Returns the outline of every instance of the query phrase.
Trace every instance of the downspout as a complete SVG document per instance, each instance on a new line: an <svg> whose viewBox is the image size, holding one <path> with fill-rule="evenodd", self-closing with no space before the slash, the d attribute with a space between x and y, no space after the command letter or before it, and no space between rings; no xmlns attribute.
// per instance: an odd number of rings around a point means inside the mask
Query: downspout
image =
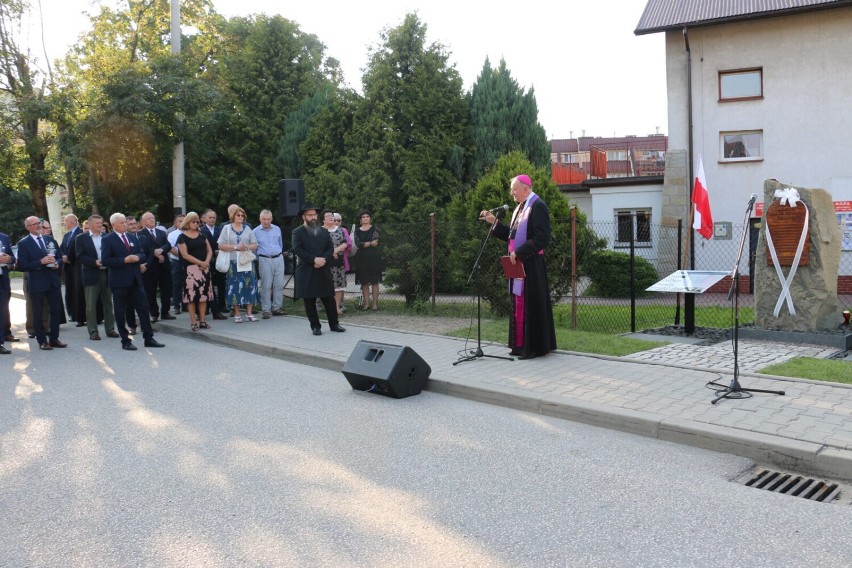
<svg viewBox="0 0 852 568"><path fill-rule="evenodd" d="M689 266L691 270L695 270L695 257L694 236L692 226L692 213L694 170L694 163L693 154L694 150L693 141L693 116L692 77L691 54L688 35L688 28L684 26L683 31L683 35L685 43L687 71L687 97L688 131L688 175L689 213L688 217L690 221L687 229L689 237Z"/></svg>

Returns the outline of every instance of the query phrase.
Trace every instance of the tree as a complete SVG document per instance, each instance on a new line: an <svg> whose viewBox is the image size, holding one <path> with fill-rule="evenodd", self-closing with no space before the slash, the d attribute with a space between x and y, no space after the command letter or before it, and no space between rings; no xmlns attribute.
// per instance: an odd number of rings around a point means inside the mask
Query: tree
<svg viewBox="0 0 852 568"><path fill-rule="evenodd" d="M288 115L283 124L283 134L279 142L279 148L276 163L283 178L302 178L305 168L305 160L300 150L300 146L307 138L319 112L329 105L330 87L318 91L304 100L299 107Z"/></svg>
<svg viewBox="0 0 852 568"><path fill-rule="evenodd" d="M373 51L363 79L364 95L355 108L352 130L346 142L350 165L364 173L354 180L365 205L370 204L385 221L423 219L430 213L445 207L453 196L463 189L463 159L469 146L467 112L460 75L448 62L449 55L440 44L426 45L426 26L414 14L408 14L400 26L383 31L381 45Z"/></svg>
<svg viewBox="0 0 852 568"><path fill-rule="evenodd" d="M570 284L571 248L568 199L560 193L550 176L548 168L534 166L521 151L513 151L499 158L470 191L457 197L447 212L453 224L448 236L454 246L450 247L453 270L451 281L461 283L473 264L488 227L478 220L479 212L484 208L490 208L506 202L509 194L509 180L522 173L529 175L533 183L533 191L547 203L550 212L552 229L551 242L545 250L545 258L552 301L556 302L566 294ZM506 315L511 307L497 257L507 254L506 242L492 239L483 255L486 261L481 264L480 282L482 297L488 301L496 314ZM605 240L599 238L587 227L585 216L578 212L578 256L581 260L586 253L605 247Z"/></svg>
<svg viewBox="0 0 852 568"><path fill-rule="evenodd" d="M46 168L47 157L56 136L47 123L51 113L50 89L53 79L40 71L36 65L37 61L28 53L22 50L16 33L20 30L22 17L28 8L27 2L20 0L0 0L0 93L0 119L7 141L10 137L14 140L6 149L19 156L24 165L22 185L26 186L31 194L33 213L39 216L47 216L46 192L50 176Z"/></svg>
<svg viewBox="0 0 852 568"><path fill-rule="evenodd" d="M482 70L468 95L468 102L470 110L471 134L475 147L470 163L470 179L477 180L484 171L493 166L499 157L513 150L521 151L533 165L542 168L550 165L550 147L544 128L538 123L538 110L533 88L526 93L511 76L503 58L497 70L491 67L490 62L487 58Z"/></svg>
<svg viewBox="0 0 852 568"><path fill-rule="evenodd" d="M277 160L286 119L304 101L330 85L333 77L337 76L336 61L324 58L325 47L316 36L302 32L297 24L280 16L259 16L229 19L223 31L223 42L213 77L226 105L218 108L206 132L197 132L199 138L188 140L188 147L195 143L204 153L192 156L197 160L194 167L217 173L213 183L226 203L238 199L249 210L258 211L275 203L277 182L281 175Z"/></svg>

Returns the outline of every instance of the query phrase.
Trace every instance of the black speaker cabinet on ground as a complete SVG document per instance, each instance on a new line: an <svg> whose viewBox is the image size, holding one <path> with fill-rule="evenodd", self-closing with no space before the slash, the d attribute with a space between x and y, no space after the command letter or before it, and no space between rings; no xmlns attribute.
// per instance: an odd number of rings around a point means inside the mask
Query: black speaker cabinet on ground
<svg viewBox="0 0 852 568"><path fill-rule="evenodd" d="M432 369L418 354L408 347L359 340L342 371L354 390L368 391L395 398L402 398L420 393L425 386Z"/></svg>
<svg viewBox="0 0 852 568"><path fill-rule="evenodd" d="M283 179L278 181L279 203L279 212L281 218L298 216L299 211L304 203L304 192L305 194L304 181L301 179Z"/></svg>

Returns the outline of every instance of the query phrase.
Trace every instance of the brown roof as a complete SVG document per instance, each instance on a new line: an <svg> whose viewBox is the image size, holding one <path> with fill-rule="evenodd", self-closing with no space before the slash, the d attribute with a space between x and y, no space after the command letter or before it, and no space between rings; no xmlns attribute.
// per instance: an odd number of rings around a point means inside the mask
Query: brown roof
<svg viewBox="0 0 852 568"><path fill-rule="evenodd" d="M652 136L598 137L582 137L574 139L555 139L550 141L552 153L567 153L583 151L588 151L592 145L606 150L629 149L666 150L668 138L664 135L654 135Z"/></svg>
<svg viewBox="0 0 852 568"><path fill-rule="evenodd" d="M676 29L783 15L793 13L828 9L852 5L852 0L677 0L648 0L647 4L634 33L640 35Z"/></svg>

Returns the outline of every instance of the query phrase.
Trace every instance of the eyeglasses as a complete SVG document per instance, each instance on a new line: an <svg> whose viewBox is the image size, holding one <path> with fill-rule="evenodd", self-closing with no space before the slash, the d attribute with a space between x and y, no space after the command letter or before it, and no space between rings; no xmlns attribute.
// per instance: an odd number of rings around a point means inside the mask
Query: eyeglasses
<svg viewBox="0 0 852 568"><path fill-rule="evenodd" d="M241 213L237 213L236 215L235 213L235 217L245 217L245 215Z"/></svg>
<svg viewBox="0 0 852 568"><path fill-rule="evenodd" d="M201 222L197 220L192 220L188 223L192 224L193 223L198 224Z"/></svg>

